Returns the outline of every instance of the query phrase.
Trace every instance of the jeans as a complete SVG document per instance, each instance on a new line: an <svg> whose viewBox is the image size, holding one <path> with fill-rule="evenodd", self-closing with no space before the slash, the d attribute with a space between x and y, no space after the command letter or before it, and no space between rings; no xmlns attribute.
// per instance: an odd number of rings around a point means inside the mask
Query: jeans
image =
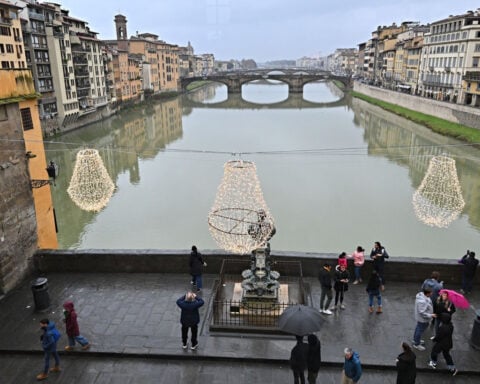
<svg viewBox="0 0 480 384"><path fill-rule="evenodd" d="M344 291L343 287L338 290L335 290L335 307L338 303L338 302L340 298L340 304L342 304L344 299Z"/></svg>
<svg viewBox="0 0 480 384"><path fill-rule="evenodd" d="M68 338L69 344L71 347L75 346L75 342L77 342L82 346L88 345L89 344L88 340L84 337L80 335L79 336L75 336L73 337L69 336Z"/></svg>
<svg viewBox="0 0 480 384"><path fill-rule="evenodd" d="M380 292L376 293L370 293L368 294L369 298L369 306L372 307L374 302L374 299L376 296L377 300L377 305L380 306L382 305L382 298Z"/></svg>
<svg viewBox="0 0 480 384"><path fill-rule="evenodd" d="M45 351L44 352L44 373L48 375L50 364L50 355L53 355L55 362L55 366L59 366L60 365L60 361L58 353L56 349L56 344L52 349Z"/></svg>
<svg viewBox="0 0 480 384"><path fill-rule="evenodd" d="M182 333L182 341L183 345L187 345L188 333L189 327L191 330L191 345L194 346L198 344L197 336L198 332L198 325L192 325L190 326L182 325L181 331Z"/></svg>
<svg viewBox="0 0 480 384"><path fill-rule="evenodd" d="M445 359L447 366L451 371L454 367L455 368L453 360L450 354L450 349L446 349L439 347L437 347L438 343L432 348L431 355L431 360L436 363L437 361L438 355L441 351Z"/></svg>
<svg viewBox="0 0 480 384"><path fill-rule="evenodd" d="M360 275L361 269L363 267L359 266L354 266L354 268L355 280L360 281L361 279L361 273Z"/></svg>
<svg viewBox="0 0 480 384"><path fill-rule="evenodd" d="M326 288L322 287L321 289L320 308L321 309L328 309L332 300L332 292L331 288ZM325 298L327 298L326 304L325 302Z"/></svg>
<svg viewBox="0 0 480 384"><path fill-rule="evenodd" d="M427 328L429 324L429 322L417 322L417 324L414 333L414 345L418 345L420 344L421 336L423 333Z"/></svg>
<svg viewBox="0 0 480 384"><path fill-rule="evenodd" d="M191 280L193 284L194 285L198 288L196 289L202 289L202 275L192 275L192 280Z"/></svg>

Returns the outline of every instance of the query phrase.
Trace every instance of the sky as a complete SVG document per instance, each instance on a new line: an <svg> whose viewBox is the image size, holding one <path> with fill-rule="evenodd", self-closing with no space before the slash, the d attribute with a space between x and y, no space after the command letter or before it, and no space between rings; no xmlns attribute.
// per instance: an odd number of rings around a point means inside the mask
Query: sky
<svg viewBox="0 0 480 384"><path fill-rule="evenodd" d="M98 32L100 39L115 39L114 15L119 14L126 15L128 36L147 32L155 34L168 43L184 46L190 41L196 54L213 53L217 60L244 59L253 59L258 62L285 59L293 60L302 57L325 56L334 52L336 48L358 48L359 43L367 41L377 26L390 25L394 22L417 21L426 24L446 18L450 15L458 15L480 7L480 2L469 0L394 0L386 1L370 0L165 0L52 0L71 12L70 16L88 21L91 30Z"/></svg>

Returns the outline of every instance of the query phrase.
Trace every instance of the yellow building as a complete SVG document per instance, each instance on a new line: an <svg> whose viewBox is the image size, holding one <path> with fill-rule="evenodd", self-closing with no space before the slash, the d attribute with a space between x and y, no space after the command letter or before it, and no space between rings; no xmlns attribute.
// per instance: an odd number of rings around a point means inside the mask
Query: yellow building
<svg viewBox="0 0 480 384"><path fill-rule="evenodd" d="M0 230L0 293L7 292L32 271L32 257L37 248L57 248L57 243L54 212L46 168L47 164L44 148L38 110L38 97L30 70L22 69L0 70Z"/></svg>
<svg viewBox="0 0 480 384"><path fill-rule="evenodd" d="M0 66L2 69L17 68L26 68L26 61L23 42L20 18L18 14L21 8L10 3L4 0L0 0Z"/></svg>

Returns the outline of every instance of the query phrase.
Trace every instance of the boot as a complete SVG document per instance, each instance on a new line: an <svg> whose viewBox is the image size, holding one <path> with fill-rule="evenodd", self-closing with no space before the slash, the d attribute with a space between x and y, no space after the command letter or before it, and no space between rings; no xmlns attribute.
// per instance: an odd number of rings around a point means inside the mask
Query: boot
<svg viewBox="0 0 480 384"><path fill-rule="evenodd" d="M59 365L55 365L54 367L50 368L50 372L61 372L61 369Z"/></svg>
<svg viewBox="0 0 480 384"><path fill-rule="evenodd" d="M41 373L37 375L36 378L39 382L40 381L44 380L48 378L48 374L44 373Z"/></svg>
<svg viewBox="0 0 480 384"><path fill-rule="evenodd" d="M374 311L374 310L373 306L369 306L369 313L373 313Z"/></svg>
<svg viewBox="0 0 480 384"><path fill-rule="evenodd" d="M378 314L382 313L382 306L378 306L376 313Z"/></svg>
<svg viewBox="0 0 480 384"><path fill-rule="evenodd" d="M68 345L64 347L65 351L71 351L75 349L73 348L75 347L71 346Z"/></svg>

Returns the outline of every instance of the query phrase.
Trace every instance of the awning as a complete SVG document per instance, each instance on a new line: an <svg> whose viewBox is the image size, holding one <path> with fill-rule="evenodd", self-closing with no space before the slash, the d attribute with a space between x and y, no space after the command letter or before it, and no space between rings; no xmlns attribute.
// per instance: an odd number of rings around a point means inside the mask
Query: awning
<svg viewBox="0 0 480 384"><path fill-rule="evenodd" d="M400 84L396 86L399 88L404 89L411 89L411 86L407 85Z"/></svg>

